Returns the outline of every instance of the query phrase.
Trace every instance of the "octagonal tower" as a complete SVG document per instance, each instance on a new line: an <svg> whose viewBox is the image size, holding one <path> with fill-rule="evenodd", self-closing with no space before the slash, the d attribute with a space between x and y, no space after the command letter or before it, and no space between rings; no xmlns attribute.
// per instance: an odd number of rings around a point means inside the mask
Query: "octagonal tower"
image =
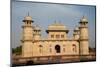
<svg viewBox="0 0 100 67"><path fill-rule="evenodd" d="M22 43L23 44L22 47L22 56L25 57L31 57L32 55L32 49L33 41L32 43L33 39L33 29L32 25L33 21L31 16L27 15L29 16L24 17L24 21L23 19L24 25L21 27L23 28L23 32Z"/></svg>
<svg viewBox="0 0 100 67"><path fill-rule="evenodd" d="M88 55L89 53L89 42L88 29L88 22L87 18L83 16L79 23L80 23L80 28L79 26L80 32L80 55Z"/></svg>

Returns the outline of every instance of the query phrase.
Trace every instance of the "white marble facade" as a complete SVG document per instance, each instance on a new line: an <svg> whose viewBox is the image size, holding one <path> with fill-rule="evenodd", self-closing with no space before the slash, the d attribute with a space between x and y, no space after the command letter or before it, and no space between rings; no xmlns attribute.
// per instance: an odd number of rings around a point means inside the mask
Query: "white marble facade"
<svg viewBox="0 0 100 67"><path fill-rule="evenodd" d="M41 37L41 31L42 31L38 26L34 27L32 25L33 21L31 16L26 16L23 21L24 23L23 27L22 25L23 30L23 34L21 42L22 42L22 56L25 57L43 56L61 55L77 55L82 54L80 55L85 55L89 54L89 46L88 37L89 39L88 34L88 21L84 16L78 21L80 21L79 23L79 27L75 28L73 31L73 36L70 40L68 37L68 35L67 37L69 31L64 24L63 24L56 22L52 23L54 24L49 25L46 31L46 32L48 35L46 39L42 38Z"/></svg>

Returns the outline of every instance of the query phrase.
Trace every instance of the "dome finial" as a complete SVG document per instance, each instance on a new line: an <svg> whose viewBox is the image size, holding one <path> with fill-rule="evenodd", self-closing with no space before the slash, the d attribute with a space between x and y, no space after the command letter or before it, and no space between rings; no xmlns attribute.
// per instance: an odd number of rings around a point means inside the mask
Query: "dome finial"
<svg viewBox="0 0 100 67"><path fill-rule="evenodd" d="M26 16L25 15L24 20L29 20L33 22L32 18L33 17L29 16L29 11Z"/></svg>
<svg viewBox="0 0 100 67"><path fill-rule="evenodd" d="M82 19L86 19L87 18L83 15Z"/></svg>
<svg viewBox="0 0 100 67"><path fill-rule="evenodd" d="M28 15L29 17L29 13L28 11Z"/></svg>

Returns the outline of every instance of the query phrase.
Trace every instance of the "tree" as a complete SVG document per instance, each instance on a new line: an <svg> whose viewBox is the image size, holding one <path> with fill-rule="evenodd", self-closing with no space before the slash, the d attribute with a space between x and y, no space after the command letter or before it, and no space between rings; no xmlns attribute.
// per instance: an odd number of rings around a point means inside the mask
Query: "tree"
<svg viewBox="0 0 100 67"><path fill-rule="evenodd" d="M22 46L19 46L15 48L12 48L12 53L18 55L20 55L22 52Z"/></svg>

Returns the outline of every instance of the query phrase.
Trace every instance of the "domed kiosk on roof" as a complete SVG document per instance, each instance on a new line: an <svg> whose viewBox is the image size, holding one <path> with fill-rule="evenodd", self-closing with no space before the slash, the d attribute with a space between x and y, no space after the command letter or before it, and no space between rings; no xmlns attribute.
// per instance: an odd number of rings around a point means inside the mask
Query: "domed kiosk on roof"
<svg viewBox="0 0 100 67"><path fill-rule="evenodd" d="M34 28L34 30L41 30L39 26L37 24Z"/></svg>
<svg viewBox="0 0 100 67"><path fill-rule="evenodd" d="M31 16L27 16L23 18L26 20L32 20L32 17Z"/></svg>
<svg viewBox="0 0 100 67"><path fill-rule="evenodd" d="M25 16L23 22L24 22L28 21L33 22L32 17L30 15L29 17L29 12L28 15L28 16Z"/></svg>
<svg viewBox="0 0 100 67"><path fill-rule="evenodd" d="M61 23L56 22L48 26L48 30L46 30L47 34L49 31L66 31L64 32L68 33L68 29L65 27L67 26L65 26Z"/></svg>
<svg viewBox="0 0 100 67"><path fill-rule="evenodd" d="M88 20L84 15L80 20L80 22L88 22Z"/></svg>

